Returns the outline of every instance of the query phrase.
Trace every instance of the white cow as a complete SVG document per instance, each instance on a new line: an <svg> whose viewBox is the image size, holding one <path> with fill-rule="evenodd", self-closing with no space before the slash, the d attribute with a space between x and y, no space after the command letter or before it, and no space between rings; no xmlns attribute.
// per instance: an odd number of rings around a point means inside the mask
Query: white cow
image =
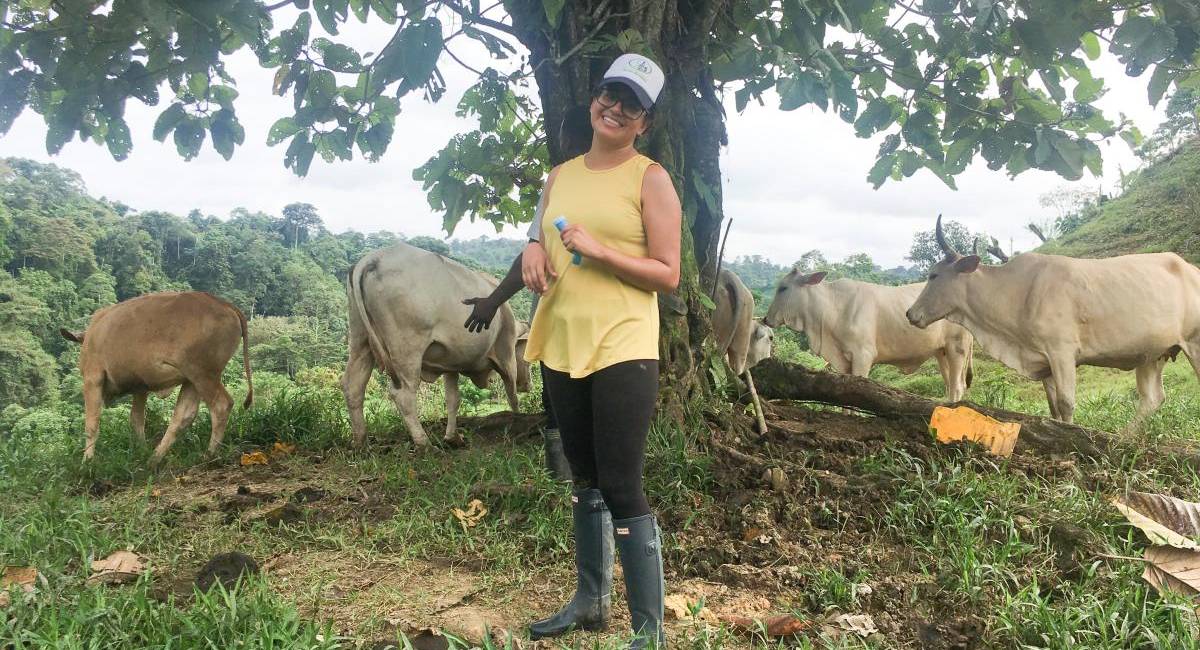
<svg viewBox="0 0 1200 650"><path fill-rule="evenodd" d="M826 272L804 274L794 269L781 280L765 321L768 326L785 325L807 335L813 352L827 361L835 371L866 377L873 365L881 363L895 366L905 373L912 373L930 357L936 358L945 385L948 402L956 402L962 399L972 380L973 339L970 333L961 327L947 323L942 326L921 330L905 321L905 310L922 290L923 285L884 286L847 279L824 282Z"/></svg>
<svg viewBox="0 0 1200 650"><path fill-rule="evenodd" d="M773 331L753 318L755 304L753 295L736 274L726 269L720 272L715 295L715 307L712 323L717 349L725 353L730 366L737 375L745 379L750 390L756 411L760 433L767 432L761 406L749 369L772 354Z"/></svg>
<svg viewBox="0 0 1200 650"><path fill-rule="evenodd" d="M1200 271L1174 253L1139 254L1103 259L1081 259L1024 252L1001 266L982 266L977 255L962 256L945 242L939 217L935 234L946 256L931 269L927 286L906 314L910 322L923 328L944 319L965 326L980 342L986 352L1023 375L1043 382L1052 416L1071 423L1075 406L1076 366L1087 365L1135 370L1140 401L1131 430L1158 409L1165 397L1161 372L1166 361L1184 351L1200 378Z"/></svg>
<svg viewBox="0 0 1200 650"><path fill-rule="evenodd" d="M462 296L489 295L497 283L496 279L429 251L402 243L367 254L352 267L348 280L349 314L349 361L341 382L350 413L354 446L362 446L366 440L362 401L372 369L378 365L389 378L389 395L401 413L416 446L430 444L418 418L417 390L421 381L432 382L444 375L447 417L446 440L454 444L463 442L455 429L459 403L458 374L466 374L477 387L486 387L493 371L501 375L511 410L517 411L517 391L529 390L528 365L523 359L528 326L517 321L508 305L500 307L492 327L473 334L461 326L472 309L462 303Z"/></svg>

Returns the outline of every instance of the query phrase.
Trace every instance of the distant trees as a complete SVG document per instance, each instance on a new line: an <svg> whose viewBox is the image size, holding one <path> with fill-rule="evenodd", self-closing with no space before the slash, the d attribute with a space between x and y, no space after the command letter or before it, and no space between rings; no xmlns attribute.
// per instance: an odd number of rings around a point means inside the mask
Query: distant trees
<svg viewBox="0 0 1200 650"><path fill-rule="evenodd" d="M943 222L943 230L949 244L965 256L971 254L978 240L979 253L987 264L995 260L985 251L992 238L985 233L972 233L966 226L956 221L948 220ZM942 259L944 255L935 238L935 229L915 233L907 259L914 263L921 276L925 275L932 266Z"/></svg>

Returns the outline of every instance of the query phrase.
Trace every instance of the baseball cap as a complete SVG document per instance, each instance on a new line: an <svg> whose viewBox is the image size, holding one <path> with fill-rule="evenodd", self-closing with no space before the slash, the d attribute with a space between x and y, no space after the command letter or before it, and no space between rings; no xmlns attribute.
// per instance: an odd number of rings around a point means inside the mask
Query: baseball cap
<svg viewBox="0 0 1200 650"><path fill-rule="evenodd" d="M600 83L615 82L622 82L631 88L642 104L647 109L653 106L660 93L665 82L664 74L660 67L652 60L640 54L628 53L620 56L612 63Z"/></svg>

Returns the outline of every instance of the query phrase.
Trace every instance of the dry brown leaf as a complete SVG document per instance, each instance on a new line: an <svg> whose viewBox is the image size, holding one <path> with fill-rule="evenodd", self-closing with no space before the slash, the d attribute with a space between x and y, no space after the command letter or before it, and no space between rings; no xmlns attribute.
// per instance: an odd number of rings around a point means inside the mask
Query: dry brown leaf
<svg viewBox="0 0 1200 650"><path fill-rule="evenodd" d="M844 631L853 632L864 638L878 631L871 616L867 614L860 614L856 615L846 614L842 614L834 619L833 623L839 628Z"/></svg>
<svg viewBox="0 0 1200 650"><path fill-rule="evenodd" d="M38 575L36 568L25 566L5 566L3 573L0 577L0 590L6 590L12 586L21 586L24 591L33 591Z"/></svg>
<svg viewBox="0 0 1200 650"><path fill-rule="evenodd" d="M115 584L122 584L133 581L145 571L144 559L131 551L117 551L103 559L93 561L91 565L93 575L87 580L92 583Z"/></svg>
<svg viewBox="0 0 1200 650"><path fill-rule="evenodd" d="M273 446L272 455L285 455L294 453L296 450L296 445L291 443L282 442L276 441Z"/></svg>
<svg viewBox="0 0 1200 650"><path fill-rule="evenodd" d="M0 609L3 609L11 605L11 597L8 591L0 591Z"/></svg>
<svg viewBox="0 0 1200 650"><path fill-rule="evenodd" d="M766 636L770 638L782 638L801 633L812 626L812 622L799 619L791 615L778 615L765 618L760 621L752 618L740 616L722 616L721 620L727 623L737 631L749 634L760 634L765 630Z"/></svg>
<svg viewBox="0 0 1200 650"><path fill-rule="evenodd" d="M1147 561L1143 575L1145 580L1161 593L1170 592L1193 597L1200 593L1200 551L1176 548L1169 546L1152 546L1145 549L1145 557Z"/></svg>
<svg viewBox="0 0 1200 650"><path fill-rule="evenodd" d="M1193 538L1200 537L1200 504L1186 501L1163 495L1132 491L1123 497L1117 497L1112 500L1113 505L1134 525L1142 530L1153 543L1167 545L1182 549L1200 549L1200 545Z"/></svg>
<svg viewBox="0 0 1200 650"><path fill-rule="evenodd" d="M150 492L151 497L161 497L162 495L162 490L157 488L153 489L152 488L151 494Z"/></svg>
<svg viewBox="0 0 1200 650"><path fill-rule="evenodd" d="M465 511L458 508L453 508L453 514L465 528L475 527L484 517L489 511L479 499L474 499L469 504Z"/></svg>
<svg viewBox="0 0 1200 650"><path fill-rule="evenodd" d="M240 464L244 467L254 465L266 465L268 462L268 457L261 450L249 453L244 453L241 457Z"/></svg>
<svg viewBox="0 0 1200 650"><path fill-rule="evenodd" d="M1020 429L1020 424L1002 422L964 406L951 408L939 406L934 409L929 426L936 431L937 440L944 443L965 440L976 442L989 449L991 454L1006 457L1012 454Z"/></svg>

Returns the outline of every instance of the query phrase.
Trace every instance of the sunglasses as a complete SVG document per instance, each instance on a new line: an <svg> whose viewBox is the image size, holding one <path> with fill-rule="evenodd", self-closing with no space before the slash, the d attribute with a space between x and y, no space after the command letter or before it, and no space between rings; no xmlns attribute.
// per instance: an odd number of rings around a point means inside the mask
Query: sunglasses
<svg viewBox="0 0 1200 650"><path fill-rule="evenodd" d="M632 90L622 84L603 84L593 94L593 98L605 109L613 108L617 103L621 105L620 111L623 116L631 120L635 120L646 115L647 111Z"/></svg>

